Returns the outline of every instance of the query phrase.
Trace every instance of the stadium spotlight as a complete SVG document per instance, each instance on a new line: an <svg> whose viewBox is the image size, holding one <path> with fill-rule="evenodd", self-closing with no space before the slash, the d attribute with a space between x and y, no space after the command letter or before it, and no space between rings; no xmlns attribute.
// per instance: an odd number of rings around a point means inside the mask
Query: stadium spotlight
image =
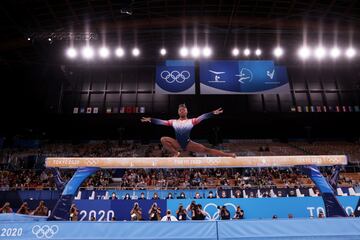
<svg viewBox="0 0 360 240"><path fill-rule="evenodd" d="M109 49L105 47L101 47L99 50L99 55L101 58L105 58L104 59L109 57L110 53Z"/></svg>
<svg viewBox="0 0 360 240"><path fill-rule="evenodd" d="M31 38L29 37L26 39L29 41L31 41Z"/></svg>
<svg viewBox="0 0 360 240"><path fill-rule="evenodd" d="M52 38L48 38L48 41L51 42L52 40Z"/></svg>
<svg viewBox="0 0 360 240"><path fill-rule="evenodd" d="M330 54L331 58L335 59L339 57L341 53L340 49L337 47L333 47L330 52Z"/></svg>
<svg viewBox="0 0 360 240"><path fill-rule="evenodd" d="M88 60L93 58L94 56L94 51L92 47L88 46L84 47L82 50L82 54L83 58L88 59Z"/></svg>
<svg viewBox="0 0 360 240"><path fill-rule="evenodd" d="M118 47L115 51L115 55L118 57L123 57L125 54L124 49L120 47Z"/></svg>
<svg viewBox="0 0 360 240"><path fill-rule="evenodd" d="M353 58L356 54L356 50L354 48L350 47L346 50L346 52L345 53L348 58Z"/></svg>
<svg viewBox="0 0 360 240"><path fill-rule="evenodd" d="M249 48L246 48L244 51L244 55L247 56L249 56L251 52Z"/></svg>
<svg viewBox="0 0 360 240"><path fill-rule="evenodd" d="M315 56L318 60L322 60L326 55L326 51L324 47L320 46L318 46L315 50Z"/></svg>
<svg viewBox="0 0 360 240"><path fill-rule="evenodd" d="M189 52L188 49L189 48L183 47L179 50L179 52L181 57L187 57Z"/></svg>
<svg viewBox="0 0 360 240"><path fill-rule="evenodd" d="M233 56L238 56L240 52L238 48L233 48L232 53Z"/></svg>
<svg viewBox="0 0 360 240"><path fill-rule="evenodd" d="M163 48L160 50L160 54L163 56L165 56L167 52L165 48Z"/></svg>
<svg viewBox="0 0 360 240"><path fill-rule="evenodd" d="M135 47L134 49L133 47L132 54L132 55L136 57L140 55L140 50L139 49Z"/></svg>
<svg viewBox="0 0 360 240"><path fill-rule="evenodd" d="M191 53L192 57L196 58L200 56L200 49L196 46L195 46L191 49Z"/></svg>
<svg viewBox="0 0 360 240"><path fill-rule="evenodd" d="M255 50L255 54L256 56L260 56L262 53L261 48L260 50L259 48Z"/></svg>
<svg viewBox="0 0 360 240"><path fill-rule="evenodd" d="M77 56L77 52L76 49L71 47L72 48L68 48L66 52L66 54L68 57L68 58L72 59L76 57Z"/></svg>
<svg viewBox="0 0 360 240"><path fill-rule="evenodd" d="M284 54L284 50L280 47L276 47L273 52L274 56L278 58L282 56Z"/></svg>
<svg viewBox="0 0 360 240"><path fill-rule="evenodd" d="M203 50L203 56L206 57L210 57L212 53L212 49L208 47L204 47Z"/></svg>
<svg viewBox="0 0 360 240"><path fill-rule="evenodd" d="M310 50L307 46L303 46L299 48L298 51L298 56L303 60L305 60L309 58L310 56Z"/></svg>

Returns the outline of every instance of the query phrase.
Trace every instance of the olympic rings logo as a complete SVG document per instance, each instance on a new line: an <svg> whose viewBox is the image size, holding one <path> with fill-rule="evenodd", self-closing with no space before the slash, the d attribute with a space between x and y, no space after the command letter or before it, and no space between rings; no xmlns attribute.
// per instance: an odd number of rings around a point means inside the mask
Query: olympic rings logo
<svg viewBox="0 0 360 240"><path fill-rule="evenodd" d="M87 165L96 165L97 164L97 160L93 159L89 159L86 161Z"/></svg>
<svg viewBox="0 0 360 240"><path fill-rule="evenodd" d="M51 238L56 234L58 233L59 229L60 228L56 225L48 226L50 225L42 225L44 226L35 225L32 229L32 233L39 239L47 239Z"/></svg>
<svg viewBox="0 0 360 240"><path fill-rule="evenodd" d="M214 203L208 203L208 205L207 203L203 209L206 213L209 219L214 220L219 219L220 215L219 217L219 212L217 208L217 205ZM237 207L232 203L226 203L222 205L225 205L223 206L232 207L236 213ZM216 209L214 214L211 216L209 212L205 210L210 207L214 207Z"/></svg>
<svg viewBox="0 0 360 240"><path fill-rule="evenodd" d="M166 70L165 70L160 73L160 77L165 80L165 81L169 83L173 83L175 81L178 83L183 83L185 80L190 78L190 72L185 70L186 71L180 71L182 72L175 70L170 72Z"/></svg>

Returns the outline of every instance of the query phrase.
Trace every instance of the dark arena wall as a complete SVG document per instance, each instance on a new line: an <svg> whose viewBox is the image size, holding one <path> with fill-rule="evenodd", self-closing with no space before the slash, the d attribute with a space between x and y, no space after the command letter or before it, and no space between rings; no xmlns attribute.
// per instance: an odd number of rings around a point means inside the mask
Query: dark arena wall
<svg viewBox="0 0 360 240"><path fill-rule="evenodd" d="M9 96L2 96L1 104L3 111L8 113L5 123L17 123L10 127L6 124L1 126L3 133L9 132L11 128L18 132L31 128L57 138L110 138L117 139L121 134L121 138L138 139L144 141L160 138L163 134L172 135L172 129L141 124L139 119L144 115L166 119L176 118L178 104L187 103L191 117L222 107L224 111L223 115L205 122L194 129L193 138L210 138L217 132L224 138L278 138L282 139L295 138L328 138L339 137L349 139L357 139L359 135L359 113L356 109L359 105L359 71L355 65L342 64L333 67L332 63L319 66L299 65L289 62L288 71L291 90L286 94L224 95L200 95L198 80L196 80L196 95L166 95L156 94L154 87L155 64L141 63L113 66L103 65L73 66L69 65L41 67L33 64L2 67L6 79L16 78L20 81L3 81L4 89L14 89ZM73 114L74 108L85 109L98 107L98 114ZM130 107L135 113L118 113L122 107ZM144 107L145 113L137 113L134 107ZM108 108L117 109L117 113L106 113Z"/></svg>

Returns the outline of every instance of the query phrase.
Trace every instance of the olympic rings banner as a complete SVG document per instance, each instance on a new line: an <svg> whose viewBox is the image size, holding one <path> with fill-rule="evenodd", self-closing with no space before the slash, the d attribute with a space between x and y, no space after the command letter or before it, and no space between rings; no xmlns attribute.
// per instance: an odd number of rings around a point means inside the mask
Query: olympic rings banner
<svg viewBox="0 0 360 240"><path fill-rule="evenodd" d="M288 93L290 90L286 68L282 66L274 66L274 61L260 60L252 61L204 61L200 62L200 93L203 94L268 94Z"/></svg>
<svg viewBox="0 0 360 240"><path fill-rule="evenodd" d="M156 69L156 84L155 89L156 93L165 94L195 94L195 65L194 61L186 60L166 60L163 65L158 65Z"/></svg>

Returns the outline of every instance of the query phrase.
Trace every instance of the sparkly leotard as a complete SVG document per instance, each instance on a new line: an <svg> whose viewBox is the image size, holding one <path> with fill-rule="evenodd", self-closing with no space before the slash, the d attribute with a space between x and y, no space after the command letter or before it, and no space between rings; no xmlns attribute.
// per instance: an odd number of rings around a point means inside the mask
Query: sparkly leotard
<svg viewBox="0 0 360 240"><path fill-rule="evenodd" d="M211 111L210 113L206 113L196 118L187 119L183 120L179 119L164 120L153 118L151 118L151 123L153 123L159 125L171 126L173 127L175 131L176 139L179 143L182 149L185 150L190 140L190 134L193 127L198 124L202 121L211 117L214 115Z"/></svg>

